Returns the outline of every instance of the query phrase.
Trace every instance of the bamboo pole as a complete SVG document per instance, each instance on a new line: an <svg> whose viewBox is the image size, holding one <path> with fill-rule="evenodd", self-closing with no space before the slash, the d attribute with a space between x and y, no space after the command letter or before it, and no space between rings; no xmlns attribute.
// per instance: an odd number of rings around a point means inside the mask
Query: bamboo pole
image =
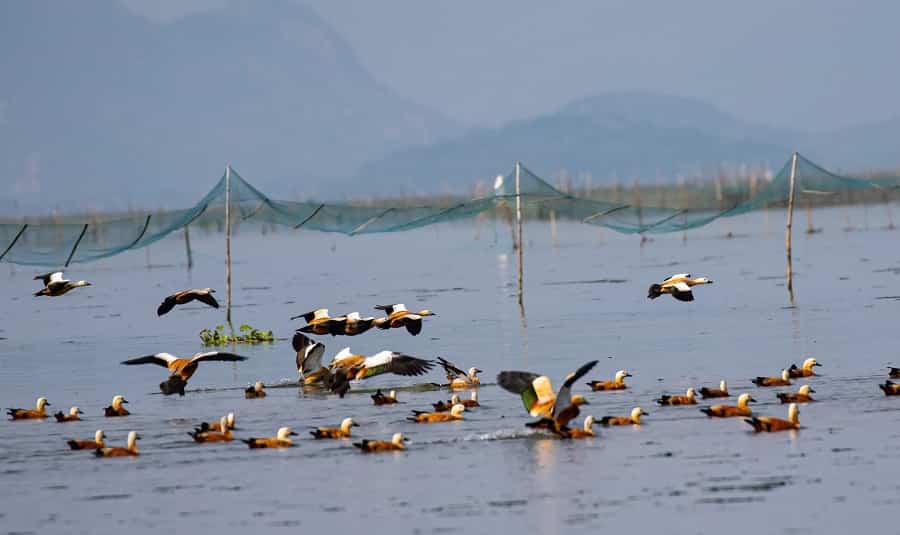
<svg viewBox="0 0 900 535"><path fill-rule="evenodd" d="M798 157L798 153L794 152L792 158L787 214L786 233L786 250L787 264L786 273L787 287L791 302L793 302L792 267L792 245L791 241L792 235L792 226L794 202L795 190L795 183Z"/></svg>
<svg viewBox="0 0 900 535"><path fill-rule="evenodd" d="M184 230L184 238L186 250L187 260L187 264L188 270L191 270L193 266L192 252L191 247L189 231L189 225L185 225Z"/></svg>
<svg viewBox="0 0 900 535"><path fill-rule="evenodd" d="M517 161L515 171L516 210L518 260L518 303L523 306L523 232L521 198L521 186L520 182L521 168L521 163Z"/></svg>
<svg viewBox="0 0 900 535"><path fill-rule="evenodd" d="M226 320L233 335L233 328L231 316L231 216L230 199L231 195L230 180L231 169L230 164L226 165L225 184L225 223L226 245L226 263L225 267L226 273Z"/></svg>

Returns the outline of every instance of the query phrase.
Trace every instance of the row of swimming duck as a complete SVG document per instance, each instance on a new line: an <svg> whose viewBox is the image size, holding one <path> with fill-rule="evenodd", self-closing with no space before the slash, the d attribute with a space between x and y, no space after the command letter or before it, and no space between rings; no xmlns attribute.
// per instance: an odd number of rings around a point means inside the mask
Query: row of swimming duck
<svg viewBox="0 0 900 535"><path fill-rule="evenodd" d="M11 420L42 420L52 416L47 412L46 407L52 405L46 397L39 397L36 402L36 409L12 408L7 409L7 414ZM129 403L122 395L117 395L112 398L111 405L104 408L104 417L120 417L127 416L131 413L121 405ZM76 421L81 421L81 416L85 413L77 406L72 406L67 413L60 411L53 415L58 423L62 423Z"/></svg>

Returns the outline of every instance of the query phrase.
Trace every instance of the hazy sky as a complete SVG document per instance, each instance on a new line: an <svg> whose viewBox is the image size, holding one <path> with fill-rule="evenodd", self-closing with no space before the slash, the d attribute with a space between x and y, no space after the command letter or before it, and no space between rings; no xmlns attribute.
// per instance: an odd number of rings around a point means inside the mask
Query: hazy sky
<svg viewBox="0 0 900 535"><path fill-rule="evenodd" d="M437 2L418 0L301 0L321 13L353 46L361 59L377 78L401 94L440 111L467 125L490 125L552 111L575 98L613 90L638 88L702 98L744 118L777 125L817 129L900 116L900 70L895 68L900 35L896 28L900 7L896 2L817 0L764 0L755 2L569 1L560 6L542 0L514 0ZM170 20L192 10L214 9L226 0L121 0L131 8L159 21Z"/></svg>

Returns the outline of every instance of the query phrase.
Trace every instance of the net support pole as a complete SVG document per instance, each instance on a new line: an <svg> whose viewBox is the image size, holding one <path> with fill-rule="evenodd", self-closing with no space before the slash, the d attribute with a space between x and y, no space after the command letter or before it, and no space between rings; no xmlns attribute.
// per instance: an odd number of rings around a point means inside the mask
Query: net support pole
<svg viewBox="0 0 900 535"><path fill-rule="evenodd" d="M792 158L789 187L789 191L787 212L786 233L785 239L787 264L786 271L786 282L791 301L793 301L792 266L792 227L795 191L795 186L798 157L798 153L794 151Z"/></svg>
<svg viewBox="0 0 900 535"><path fill-rule="evenodd" d="M184 225L184 238L186 250L187 262L187 266L188 270L191 270L193 266L192 252L191 247L189 231L189 225Z"/></svg>
<svg viewBox="0 0 900 535"><path fill-rule="evenodd" d="M517 239L518 275L518 304L523 305L523 222L521 200L521 183L520 179L521 171L521 163L516 161L515 174L516 210Z"/></svg>
<svg viewBox="0 0 900 535"><path fill-rule="evenodd" d="M230 177L231 173L230 164L226 165L225 180L225 239L226 243L225 260L226 288L226 320L232 332L233 330L231 315L231 221L231 192Z"/></svg>

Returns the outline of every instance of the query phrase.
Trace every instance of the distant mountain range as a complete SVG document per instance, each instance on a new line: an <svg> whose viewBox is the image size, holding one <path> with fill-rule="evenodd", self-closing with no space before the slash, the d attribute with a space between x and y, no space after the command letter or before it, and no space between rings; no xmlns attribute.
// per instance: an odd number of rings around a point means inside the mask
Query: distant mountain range
<svg viewBox="0 0 900 535"><path fill-rule="evenodd" d="M714 173L723 164L766 164L777 170L795 149L827 167L852 170L900 167L900 118L824 133L767 127L732 116L700 100L641 91L610 93L578 100L559 110L493 128L464 129L454 121L392 92L364 68L349 45L311 9L287 0L260 2L232 0L226 8L192 15L167 25L156 24L130 13L114 0L76 2L36 1L7 3L0 27L0 75L0 214L60 208L184 207L190 205L217 180L228 161L249 180L278 198L338 199L356 196L443 192L466 193L473 183L509 171L518 159L546 178L564 169L571 173L590 172L596 185L617 176L625 180Z"/></svg>

